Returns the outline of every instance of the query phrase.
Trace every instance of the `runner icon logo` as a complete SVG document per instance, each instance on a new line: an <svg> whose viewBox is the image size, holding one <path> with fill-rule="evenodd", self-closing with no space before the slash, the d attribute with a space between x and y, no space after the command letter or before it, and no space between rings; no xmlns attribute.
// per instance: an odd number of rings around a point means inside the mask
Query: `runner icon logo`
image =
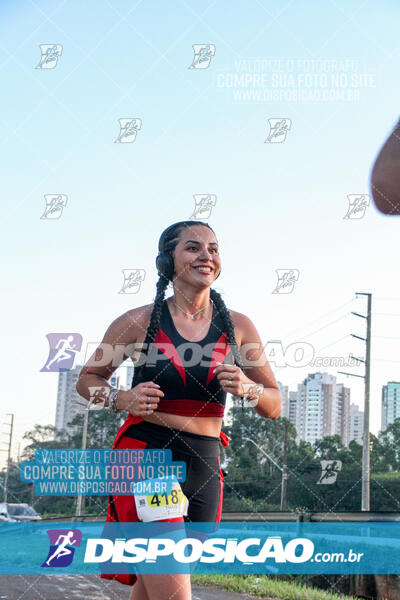
<svg viewBox="0 0 400 600"><path fill-rule="evenodd" d="M49 551L46 559L40 567L66 567L71 564L74 556L75 548L72 546L80 546L82 538L82 532L77 529L56 529L52 530L46 530L49 537L50 545Z"/></svg>

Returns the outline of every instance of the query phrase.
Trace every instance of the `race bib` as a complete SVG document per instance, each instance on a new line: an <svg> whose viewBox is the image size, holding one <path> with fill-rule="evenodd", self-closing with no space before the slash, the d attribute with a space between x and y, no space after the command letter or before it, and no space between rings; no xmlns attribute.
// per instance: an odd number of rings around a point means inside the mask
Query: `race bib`
<svg viewBox="0 0 400 600"><path fill-rule="evenodd" d="M139 519L143 522L148 522L180 517L187 515L188 509L188 500L184 494L178 481L173 481L170 491L163 493L157 493L145 495L134 495L136 508Z"/></svg>

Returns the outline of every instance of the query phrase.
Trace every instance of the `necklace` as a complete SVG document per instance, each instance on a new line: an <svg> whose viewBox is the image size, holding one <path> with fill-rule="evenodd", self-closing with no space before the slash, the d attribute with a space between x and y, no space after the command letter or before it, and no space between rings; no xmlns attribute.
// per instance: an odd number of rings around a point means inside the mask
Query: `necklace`
<svg viewBox="0 0 400 600"><path fill-rule="evenodd" d="M200 309L194 313L193 314L185 312L182 308L178 306L174 299L173 300L174 304L178 307L177 308L181 310L184 314L192 319L194 319L195 315L196 315L207 308L209 305L209 304L206 306ZM212 303L212 301L210 298L210 302Z"/></svg>

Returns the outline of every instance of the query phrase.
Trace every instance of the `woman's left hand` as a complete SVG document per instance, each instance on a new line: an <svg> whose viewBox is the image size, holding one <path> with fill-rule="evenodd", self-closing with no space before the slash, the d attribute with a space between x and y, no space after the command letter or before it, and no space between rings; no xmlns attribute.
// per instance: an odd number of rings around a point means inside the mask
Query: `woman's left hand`
<svg viewBox="0 0 400 600"><path fill-rule="evenodd" d="M234 395L243 397L245 392L243 384L254 384L254 382L246 376L243 372L237 365L219 364L214 370L217 376L223 391Z"/></svg>

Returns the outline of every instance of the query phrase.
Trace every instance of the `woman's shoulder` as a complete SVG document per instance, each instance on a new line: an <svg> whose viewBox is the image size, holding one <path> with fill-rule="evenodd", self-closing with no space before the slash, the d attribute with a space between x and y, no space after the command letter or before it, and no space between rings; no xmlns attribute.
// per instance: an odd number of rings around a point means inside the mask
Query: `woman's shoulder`
<svg viewBox="0 0 400 600"><path fill-rule="evenodd" d="M114 335L117 335L121 343L136 341L143 331L146 331L150 321L152 311L154 306L154 301L152 303L130 309L124 313L115 318L109 326L109 330L112 330Z"/></svg>
<svg viewBox="0 0 400 600"><path fill-rule="evenodd" d="M120 316L127 320L138 322L141 325L147 321L150 321L151 314L154 306L154 301L152 303L140 306L129 310Z"/></svg>
<svg viewBox="0 0 400 600"><path fill-rule="evenodd" d="M227 308L234 326L235 332L235 336L240 346L240 344L242 339L246 336L246 332L248 332L253 326L252 322L248 316L242 313L229 308Z"/></svg>
<svg viewBox="0 0 400 600"><path fill-rule="evenodd" d="M227 309L230 315L233 322L239 326L245 324L250 321L249 317L243 313L237 311L230 308Z"/></svg>

